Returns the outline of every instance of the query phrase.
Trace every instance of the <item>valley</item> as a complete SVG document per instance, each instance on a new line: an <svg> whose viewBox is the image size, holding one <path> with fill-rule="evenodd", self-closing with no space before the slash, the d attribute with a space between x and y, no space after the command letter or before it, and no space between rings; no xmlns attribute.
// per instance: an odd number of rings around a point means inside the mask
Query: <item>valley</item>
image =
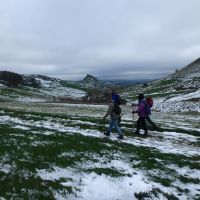
<svg viewBox="0 0 200 200"><path fill-rule="evenodd" d="M0 89L0 199L52 199L63 200L67 199L108 200L112 199L125 200L150 200L177 200L200 199L200 114L200 77L194 76L200 68L198 60L190 66L171 76L158 80L128 85L123 86L123 81L120 81L120 85L114 85L112 80L110 86L88 74L84 80L77 82L73 82L37 75L27 76L25 82L16 86L8 86L10 83L1 82ZM101 96L109 93L113 87L116 88L121 97L127 101L126 105L121 105L123 113L121 127L125 136L124 140L117 139L115 131L107 138L103 133L107 130L108 120L103 122L103 117L107 110L107 96ZM151 118L156 124L158 128L154 130L148 123L149 136L144 138L142 130L139 136L135 134L137 115L132 115L133 105L137 103L137 97L140 92L152 96L154 101Z"/></svg>

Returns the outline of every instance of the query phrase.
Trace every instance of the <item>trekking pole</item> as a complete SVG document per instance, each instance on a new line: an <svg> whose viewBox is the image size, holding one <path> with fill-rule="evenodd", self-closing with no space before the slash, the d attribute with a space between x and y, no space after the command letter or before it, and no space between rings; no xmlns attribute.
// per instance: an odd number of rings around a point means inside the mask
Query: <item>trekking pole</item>
<svg viewBox="0 0 200 200"><path fill-rule="evenodd" d="M132 112L132 116L133 126L133 133L135 128L134 123L134 112Z"/></svg>
<svg viewBox="0 0 200 200"><path fill-rule="evenodd" d="M119 118L118 125L120 128L121 124L121 119L124 114L125 113L121 113Z"/></svg>
<svg viewBox="0 0 200 200"><path fill-rule="evenodd" d="M136 107L135 106L137 105L133 104L132 119L133 123L133 133L135 128L134 121L134 116Z"/></svg>

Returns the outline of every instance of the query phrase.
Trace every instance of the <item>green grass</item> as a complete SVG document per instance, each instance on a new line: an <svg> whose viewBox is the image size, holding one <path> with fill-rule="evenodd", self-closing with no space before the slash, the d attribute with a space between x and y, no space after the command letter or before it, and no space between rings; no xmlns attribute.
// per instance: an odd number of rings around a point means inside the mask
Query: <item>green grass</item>
<svg viewBox="0 0 200 200"><path fill-rule="evenodd" d="M155 148L138 146L118 141L114 141L107 138L102 138L85 136L78 133L69 134L61 132L57 130L41 127L29 126L30 130L22 130L13 127L18 124L16 122L12 123L0 124L0 155L2 166L10 165L10 169L7 173L0 170L0 196L10 200L11 198L18 199L54 199L54 191L61 191L58 193L69 195L78 192L80 187L74 186L63 186L61 182L72 182L72 177L61 178L53 181L41 179L37 174L37 170L47 170L51 172L55 166L66 169L72 168L78 172L83 172L87 174L94 173L115 178L122 177L132 177L133 175L126 171L120 170L111 165L112 160L118 160L131 166L136 172L141 171L148 179L158 183L165 187L172 187L173 181L178 180L184 184L188 183L199 184L199 179L186 177L179 174L173 169L167 167L172 164L180 168L185 167L198 170L200 169L199 156L192 157L183 155L167 153L163 153ZM87 129L94 130L105 131L105 123L102 119L91 117L80 117L66 116L54 113L50 114L22 111L17 111L10 109L5 109L1 116L7 115L11 117L15 117L23 120L35 122L48 121L52 123L60 122L60 124L70 127L78 126L82 131ZM165 193L157 188L148 193L136 193L135 196L138 200L153 195L155 196L161 193L168 199L176 199L177 197ZM130 130L133 126L126 121L122 124L128 129L124 131L128 137L137 138ZM188 134L188 131L180 129L169 129L167 131L173 131ZM74 125L72 122L74 120L79 120L82 122ZM52 135L44 135L44 131L51 131ZM191 131L190 135L198 135L196 131ZM83 123L86 122L94 123L94 125L88 125ZM180 191L180 193L187 193L187 191ZM33 131L39 132L35 135ZM162 129L158 131L166 131Z"/></svg>
<svg viewBox="0 0 200 200"><path fill-rule="evenodd" d="M32 88L23 86L19 86L15 88L11 87L0 88L0 94L2 98L2 99L6 99L8 101L13 101L17 99L18 98L38 98L47 99L51 96L50 95L44 94L40 92L37 88Z"/></svg>

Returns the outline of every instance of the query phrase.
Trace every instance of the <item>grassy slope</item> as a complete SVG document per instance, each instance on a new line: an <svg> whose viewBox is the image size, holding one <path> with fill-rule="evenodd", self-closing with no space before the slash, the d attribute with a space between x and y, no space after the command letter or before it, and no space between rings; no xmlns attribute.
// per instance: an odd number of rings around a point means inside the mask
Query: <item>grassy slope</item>
<svg viewBox="0 0 200 200"><path fill-rule="evenodd" d="M115 178L124 177L134 177L140 170L149 181L157 183L164 187L169 188L169 191L178 190L181 199L182 195L190 196L189 191L181 186L188 183L193 184L199 184L199 178L193 178L178 174L175 169L168 168L169 165L174 165L178 167L187 167L198 170L200 169L199 156L178 155L169 153L163 153L154 148L148 147L142 147L98 137L91 137L76 133L65 132L42 125L45 121L52 125L58 122L65 127L75 127L83 131L88 129L104 132L106 123L97 118L85 117L87 118L68 116L64 116L64 114L53 114L24 111L17 111L10 109L1 113L2 116L6 115L16 119L0 125L0 156L2 161L0 170L8 165L8 172L0 171L0 196L5 198L42 199L55 199L55 190L63 196L76 195L80 191L80 187L71 185L65 186L60 183L65 182L73 182L73 176L67 176L53 180L44 180L37 174L38 170L42 170L53 171L55 166L66 169L72 169L79 173L84 173L89 174L93 172L97 174ZM148 197L154 198L160 194L164 195L166 199L178 199L177 195L167 193L158 187L154 187L150 192L135 192L136 199L144 199ZM129 166L133 169L134 173L124 170L120 170L109 165L114 160L118 160ZM125 121L123 126L128 127L124 134L134 137L129 129L132 125ZM29 130L24 130L15 126L23 125ZM48 131L53 134L47 135L43 134ZM181 182L180 187L175 182ZM179 128L179 132L186 132ZM194 198L198 199L200 196L196 195ZM199 147L199 143L195 143L196 146ZM71 156L60 156L66 154ZM168 129L168 131L177 131ZM23 123L19 122L19 118Z"/></svg>
<svg viewBox="0 0 200 200"><path fill-rule="evenodd" d="M200 79L197 78L192 81L191 80L171 79L163 79L152 82L151 82L147 85L138 85L125 89L124 94L128 99L132 99L136 100L137 98L138 93L140 93L142 92L147 95L150 95L155 98L163 98L167 99L178 95L183 95L189 93L194 92L199 89L198 88L197 85L199 85ZM191 82L195 83L195 87L191 87Z"/></svg>
<svg viewBox="0 0 200 200"><path fill-rule="evenodd" d="M27 87L23 86L18 86L17 88L7 87L0 87L0 91L1 99L5 101L15 101L21 98L21 100L24 98L36 99L47 100L50 98L50 95L45 94L41 92L36 88Z"/></svg>
<svg viewBox="0 0 200 200"><path fill-rule="evenodd" d="M46 170L51 173L58 167L64 169L71 169L75 170L77 174L82 173L89 174L93 173L115 178L126 177L133 177L141 172L150 182L160 184L147 192L134 191L134 194L137 199L144 199L148 197L153 199L162 194L167 199L177 199L185 196L189 198L198 199L200 198L198 194L191 196L189 189L187 189L187 184L200 185L200 179L197 177L192 177L178 173L176 169L188 168L191 170L200 170L199 156L193 156L170 153L164 153L156 148L131 144L114 140L110 140L106 138L86 136L80 133L85 131L104 132L106 123L98 117L93 117L95 112L102 116L106 109L86 109L81 107L75 106L65 108L65 105L47 104L14 104L5 102L0 104L1 109L4 110L0 115L12 118L0 124L0 157L2 161L0 165L0 196L9 199L14 198L31 199L55 199L55 192L66 197L70 195L76 196L80 191L82 187L75 185L62 185L63 182L70 183L74 183L74 177L69 175L53 180L46 180L41 178L38 174L38 170ZM160 127L156 140L164 143L168 141L160 133L170 132L171 133L176 132L197 137L197 141L193 142L181 141L172 141L176 144L184 147L188 145L198 148L200 147L199 132L198 113L187 114L189 115L179 113L177 116L165 115L163 114L154 119ZM152 94L153 97L163 97L168 98L180 93L190 92L194 90L193 88L187 90L180 88L174 89L179 80L161 80L147 87L139 86L127 89L126 97L136 99L138 93ZM1 97L5 97L5 99L14 100L19 97L41 98L44 99L48 98L47 94L40 93L37 89L24 87L18 88L0 88ZM125 135L142 143L146 140L132 135L132 130L131 117L127 120L123 120L123 126ZM131 172L111 165L112 160L117 160L129 166L132 170ZM184 120L174 124L179 118ZM62 129L68 127L69 131L62 131ZM165 192L164 188L168 188L169 193ZM190 115L194 117L190 121ZM82 184L80 179L78 185ZM52 133L46 136L45 133ZM169 166L176 166L175 169ZM88 117L83 117L87 113ZM195 116L196 115L197 121L194 120ZM59 125L58 129L55 125ZM74 129L74 133L70 131ZM184 128L181 124L184 123Z"/></svg>

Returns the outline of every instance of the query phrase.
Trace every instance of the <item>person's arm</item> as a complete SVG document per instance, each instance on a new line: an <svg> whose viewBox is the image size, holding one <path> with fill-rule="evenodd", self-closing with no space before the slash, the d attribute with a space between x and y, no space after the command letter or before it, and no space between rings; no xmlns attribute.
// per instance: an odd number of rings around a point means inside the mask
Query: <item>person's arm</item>
<svg viewBox="0 0 200 200"><path fill-rule="evenodd" d="M107 111L104 117L103 118L104 121L111 113L113 108L112 104L109 104L108 110Z"/></svg>
<svg viewBox="0 0 200 200"><path fill-rule="evenodd" d="M107 112L103 118L104 121L108 116L109 115L108 110Z"/></svg>
<svg viewBox="0 0 200 200"><path fill-rule="evenodd" d="M133 107L132 114L137 113L138 113L138 103L136 104L137 103L132 103L131 106ZM137 107L137 108L136 109L136 107Z"/></svg>

